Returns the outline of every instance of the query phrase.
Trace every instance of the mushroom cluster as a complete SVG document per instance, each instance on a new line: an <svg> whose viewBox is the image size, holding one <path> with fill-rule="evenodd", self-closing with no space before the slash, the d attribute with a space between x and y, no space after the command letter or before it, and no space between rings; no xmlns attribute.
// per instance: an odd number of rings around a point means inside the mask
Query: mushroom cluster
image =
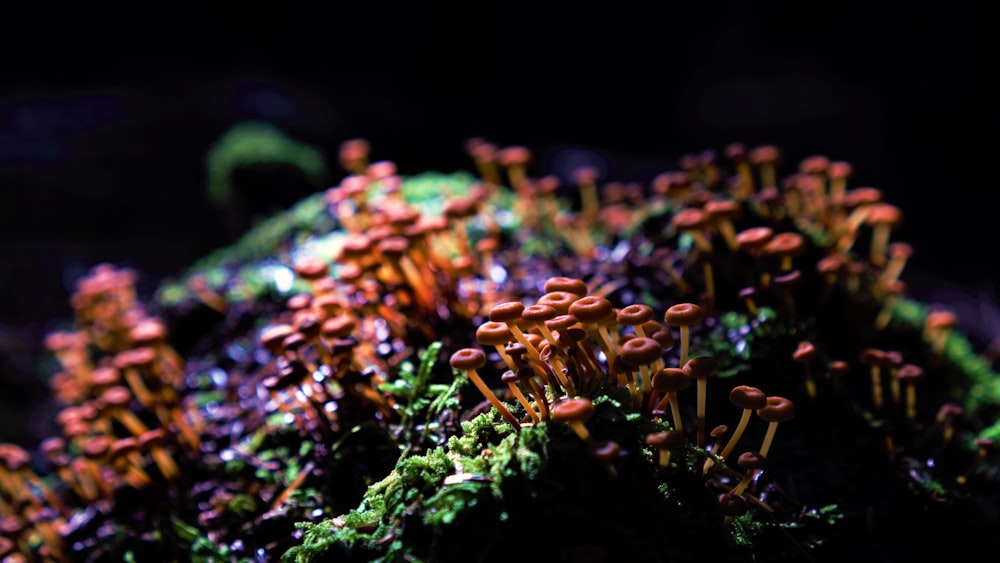
<svg viewBox="0 0 1000 563"><path fill-rule="evenodd" d="M338 155L346 176L320 195L320 209L331 230L283 239L267 259L293 278L281 288L253 295L233 272L196 273L186 280L186 306L144 303L135 292L135 271L100 263L78 282L71 298L73 326L51 332L45 342L57 368L50 378L58 432L32 449L0 443L0 556L16 561L136 559L167 549L174 559L396 559L455 560L460 547L464 558L489 560L484 529L513 545L515 537L546 554L567 536L656 561L663 545L637 538L649 523L668 526L670 557L683 557L714 541L738 558L780 560L788 551L771 543L780 535L816 550L836 548L834 518L822 519L832 486L797 476L861 468L941 502L1000 489L994 440L1000 434L990 370L969 362L954 312L943 307L926 310L907 298L904 270L913 248L893 238L903 216L875 187L850 187L851 165L814 154L799 161L792 175L780 176L785 155L774 145L734 145L687 156L645 184L602 180L597 169L585 165L564 177L531 175L536 166L529 148L474 138L465 145L477 175L463 184L434 184L418 194L392 161L371 159L372 147L360 138L344 142ZM630 519L601 529L615 539L582 538L578 512L587 508ZM590 507L584 487L604 504Z"/></svg>

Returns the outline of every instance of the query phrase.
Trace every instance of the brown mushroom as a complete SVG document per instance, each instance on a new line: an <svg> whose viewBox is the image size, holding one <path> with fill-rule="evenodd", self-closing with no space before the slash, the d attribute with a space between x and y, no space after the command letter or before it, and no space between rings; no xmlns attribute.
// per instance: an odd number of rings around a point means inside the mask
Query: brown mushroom
<svg viewBox="0 0 1000 563"><path fill-rule="evenodd" d="M574 398L568 398L552 405L550 412L552 421L568 425L581 440L587 443L591 442L591 435L584 422L593 415L595 408L591 400L583 397L576 397Z"/></svg>
<svg viewBox="0 0 1000 563"><path fill-rule="evenodd" d="M705 319L705 311L699 306L692 303L680 303L672 306L665 312L664 317L665 322L669 325L679 327L681 344L679 360L679 366L683 367L688 362L690 334L690 327L700 323Z"/></svg>
<svg viewBox="0 0 1000 563"><path fill-rule="evenodd" d="M767 422L768 426L759 453L761 457L766 457L772 444L777 427L781 422L785 422L794 418L796 412L794 404L789 400L785 398L777 396L771 396L767 398L767 406L756 410L758 417Z"/></svg>
<svg viewBox="0 0 1000 563"><path fill-rule="evenodd" d="M642 378L641 385L643 396L651 391L652 367L659 360L662 353L662 346L656 341L651 338L637 336L628 340L621 345L619 355L624 363L630 367L639 369Z"/></svg>
<svg viewBox="0 0 1000 563"><path fill-rule="evenodd" d="M818 351L815 345L808 341L800 341L792 356L793 361L802 364L805 376L805 384L807 392L807 396L811 399L815 399L817 395L817 390L815 380L809 363L818 356Z"/></svg>
<svg viewBox="0 0 1000 563"><path fill-rule="evenodd" d="M760 409L767 407L767 396L758 388L746 385L738 385L732 389L729 395L730 402L742 410L741 417L734 432L725 446L718 456L724 459L728 457L737 444L748 424L752 413Z"/></svg>
<svg viewBox="0 0 1000 563"><path fill-rule="evenodd" d="M455 370L464 371L484 396L501 415L508 422L518 431L520 431L520 423L485 383L476 371L485 365L485 355L481 350L474 348L463 348L453 353L450 359L450 365Z"/></svg>
<svg viewBox="0 0 1000 563"><path fill-rule="evenodd" d="M539 414L530 403L517 384L520 379L518 373L511 370L506 370L501 377L501 381L507 385L511 392L522 406L535 424L539 423L541 419Z"/></svg>
<svg viewBox="0 0 1000 563"><path fill-rule="evenodd" d="M905 386L906 415L908 420L912 422L916 420L916 411L917 407L916 398L916 389L915 385L916 381L924 377L924 370L920 367L914 364L904 364L897 369L895 373L897 379L903 382Z"/></svg>
<svg viewBox="0 0 1000 563"><path fill-rule="evenodd" d="M668 404L670 405L675 430L683 432L683 427L677 395L678 391L688 388L692 382L691 373L681 368L666 367L653 375L652 382L653 391L665 394L654 407L652 411L659 411Z"/></svg>
<svg viewBox="0 0 1000 563"><path fill-rule="evenodd" d="M648 434L645 439L645 444L658 452L657 463L660 468L665 468L669 466L671 459L671 453L683 447L687 441L682 431L676 430L667 430Z"/></svg>
<svg viewBox="0 0 1000 563"><path fill-rule="evenodd" d="M689 372L696 382L697 396L696 414L697 418L697 445L703 448L705 444L705 424L707 393L707 381L709 376L713 375L718 371L719 365L716 359L711 356L701 356L692 358L685 363L683 369Z"/></svg>

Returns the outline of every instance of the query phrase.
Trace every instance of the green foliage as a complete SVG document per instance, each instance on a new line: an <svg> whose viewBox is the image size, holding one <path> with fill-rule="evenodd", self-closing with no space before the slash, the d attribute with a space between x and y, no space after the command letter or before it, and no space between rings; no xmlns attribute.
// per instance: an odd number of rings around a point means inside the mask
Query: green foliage
<svg viewBox="0 0 1000 563"><path fill-rule="evenodd" d="M369 487L359 507L345 515L315 523L297 524L304 532L303 542L287 551L282 561L306 562L315 560L339 545L360 553L371 553L374 561L395 561L404 555L420 557L420 549L413 546L429 533L431 544L445 534L450 527L465 517L465 513L482 505L497 506L504 497L505 479L535 479L545 463L548 439L544 425L502 435L497 432L505 427L498 420L494 410L462 423L463 434L449 439L447 446L430 449L426 454L402 457L387 477ZM401 539L412 531L416 539L408 544Z"/></svg>
<svg viewBox="0 0 1000 563"><path fill-rule="evenodd" d="M964 388L956 389L956 395L964 398L964 407L969 412L975 412L985 407L1000 404L1000 375L992 369L990 362L984 357L976 352L968 338L959 331L953 330L948 334L943 351L944 358L954 366L962 375L959 382ZM893 311L893 317L896 322L907 324L916 329L922 327L929 311L925 305L911 299L900 299ZM980 433L980 437L995 439L1000 437L1000 418Z"/></svg>
<svg viewBox="0 0 1000 563"><path fill-rule="evenodd" d="M233 197L232 174L235 169L256 164L288 164L299 168L306 176L314 181L319 182L327 176L327 168L322 154L318 149L290 138L272 125L265 122L249 121L235 125L213 144L206 157L208 195L212 201L222 204L229 202Z"/></svg>

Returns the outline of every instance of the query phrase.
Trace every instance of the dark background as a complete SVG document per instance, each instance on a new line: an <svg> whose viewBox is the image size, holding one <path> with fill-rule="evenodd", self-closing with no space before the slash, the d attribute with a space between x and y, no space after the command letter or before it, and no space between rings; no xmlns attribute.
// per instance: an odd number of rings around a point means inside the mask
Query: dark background
<svg viewBox="0 0 1000 563"><path fill-rule="evenodd" d="M98 7L41 1L4 6L0 51L0 440L33 441L31 406L44 394L46 373L39 373L39 344L46 331L69 317L68 287L93 264L104 261L135 267L147 297L158 281L232 240L220 213L206 199L204 157L211 144L236 122L260 118L324 152L337 180L336 147L344 139L363 136L372 142L375 159L394 159L402 172L472 170L461 144L469 136L482 135L501 145L522 143L536 151L532 174L558 171L559 156L578 149L599 157L609 178L646 181L677 164L680 154L722 148L731 141L778 144L791 162L819 153L855 164L854 185L879 186L905 213L899 236L918 250L905 275L917 297L954 303L963 326L985 343L1000 333L994 301L999 114L995 78L998 44L985 10L949 3L928 11L874 12L867 4L754 2L734 7L676 5L652 11L620 2L591 7L580 3L540 13L532 2L470 2L456 10L413 3L400 8L359 1L320 12L313 3L290 1L263 6L217 3Z"/></svg>

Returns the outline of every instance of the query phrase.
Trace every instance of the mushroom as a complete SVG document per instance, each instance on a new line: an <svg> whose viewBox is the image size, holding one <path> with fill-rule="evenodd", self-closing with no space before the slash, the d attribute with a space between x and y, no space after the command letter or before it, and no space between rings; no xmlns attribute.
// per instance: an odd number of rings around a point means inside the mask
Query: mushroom
<svg viewBox="0 0 1000 563"><path fill-rule="evenodd" d="M736 233L733 221L741 216L742 209L737 202L730 200L713 199L706 203L704 210L707 215L710 222L714 224L716 228L722 236L726 244L731 251L736 252L739 246L736 239Z"/></svg>
<svg viewBox="0 0 1000 563"><path fill-rule="evenodd" d="M613 365L616 355L616 351L611 342L607 327L601 322L613 316L617 322L617 314L611 302L603 297L591 295L577 299L569 306L569 314L575 316L585 329L597 342L605 354L609 365Z"/></svg>
<svg viewBox="0 0 1000 563"><path fill-rule="evenodd" d="M917 407L915 382L924 377L924 370L920 367L914 364L904 364L897 369L895 373L897 380L904 382L905 387L906 417L911 423L915 421Z"/></svg>
<svg viewBox="0 0 1000 563"><path fill-rule="evenodd" d="M722 442L725 435L729 429L728 425L720 424L715 426L709 434L710 437L714 439L714 443L706 449L711 452L715 453L717 455L723 446Z"/></svg>
<svg viewBox="0 0 1000 563"><path fill-rule="evenodd" d="M513 339L513 334L509 326L505 323L497 321L486 321L479 326L476 331L476 339L479 344L486 346L493 346L508 367L512 370L520 369L505 351L505 345Z"/></svg>
<svg viewBox="0 0 1000 563"><path fill-rule="evenodd" d="M883 391L881 377L881 370L887 361L885 352L874 348L869 348L862 351L860 358L861 363L869 366L870 370L872 397L874 406L876 410L881 409L883 404Z"/></svg>
<svg viewBox="0 0 1000 563"><path fill-rule="evenodd" d="M794 404L788 399L778 396L767 397L767 406L756 410L758 417L767 422L768 426L759 453L761 457L766 457L772 444L777 427L781 422L785 422L794 418L796 412Z"/></svg>
<svg viewBox="0 0 1000 563"><path fill-rule="evenodd" d="M692 381L690 372L680 368L665 367L655 374L652 379L652 387L655 392L665 394L653 408L651 412L661 411L666 404L670 405L675 430L683 431L680 409L676 393L689 387ZM651 395L650 400L656 395Z"/></svg>
<svg viewBox="0 0 1000 563"><path fill-rule="evenodd" d="M512 189L516 192L521 192L523 185L527 180L526 168L531 159L531 153L529 149L523 146L507 146L498 150L496 154L497 160L500 166L505 170Z"/></svg>
<svg viewBox="0 0 1000 563"><path fill-rule="evenodd" d="M696 382L697 396L696 417L697 415L697 446L703 448L705 444L705 421L707 394L707 381L708 377L715 374L718 370L718 362L713 356L701 356L692 358L685 363L683 369L689 372Z"/></svg>
<svg viewBox="0 0 1000 563"><path fill-rule="evenodd" d="M620 350L619 354L623 362L630 367L639 369L642 379L641 385L643 395L648 394L651 389L652 370L651 366L659 360L662 353L662 346L656 341L651 338L636 336L623 343Z"/></svg>
<svg viewBox="0 0 1000 563"><path fill-rule="evenodd" d="M572 379L563 372L567 367L562 359L565 357L556 337L546 323L559 316L553 306L537 303L524 308L521 318L530 323L541 332L543 337L548 344L550 352L547 359L552 365L552 371L571 396L576 395L576 390ZM525 338L529 338L533 334L526 334Z"/></svg>
<svg viewBox="0 0 1000 563"><path fill-rule="evenodd" d="M112 443L108 453L108 461L120 478L130 485L137 489L143 489L153 481L149 475L143 468L138 439L133 436L116 440Z"/></svg>
<svg viewBox="0 0 1000 563"><path fill-rule="evenodd" d="M831 161L827 168L827 175L830 181L829 191L831 201L835 203L841 202L845 196L847 180L853 172L853 168L851 164L845 161Z"/></svg>
<svg viewBox="0 0 1000 563"><path fill-rule="evenodd" d="M478 374L477 370L485 364L485 355L481 350L474 348L462 348L451 355L450 364L453 369L465 372L484 396L501 415L508 422L518 431L520 430L520 423L495 395Z"/></svg>
<svg viewBox="0 0 1000 563"><path fill-rule="evenodd" d="M133 396L129 389L120 385L107 388L100 396L99 410L121 423L132 435L136 437L149 430L148 426L144 423L129 409Z"/></svg>
<svg viewBox="0 0 1000 563"><path fill-rule="evenodd" d="M588 366L593 369L593 373L599 373L601 369L597 362L595 354L586 339L586 333L581 329L576 327L579 323L578 319L573 315L569 314L562 314L545 321L544 323L549 330L559 332L560 347L569 348L574 347L587 362Z"/></svg>
<svg viewBox="0 0 1000 563"><path fill-rule="evenodd" d="M800 341L792 356L793 361L802 364L805 376L805 383L807 394L810 399L815 399L817 395L816 384L810 366L810 362L818 356L818 350L814 344L808 341Z"/></svg>
<svg viewBox="0 0 1000 563"><path fill-rule="evenodd" d="M924 321L923 333L923 338L925 342L929 342L935 355L939 357L943 354L948 337L951 332L957 325L957 316L951 311L943 309L936 309L928 313Z"/></svg>
<svg viewBox="0 0 1000 563"><path fill-rule="evenodd" d="M844 375L849 372L850 368L847 362L841 360L837 360L829 363L826 370L826 377L832 380L835 398L840 398L841 380Z"/></svg>
<svg viewBox="0 0 1000 563"><path fill-rule="evenodd" d="M518 374L511 370L506 370L501 377L501 381L506 384L512 393L525 410L534 423L539 423L541 419L539 415L518 386L517 384L520 378Z"/></svg>
<svg viewBox="0 0 1000 563"><path fill-rule="evenodd" d="M765 270L761 267L761 260L764 253L764 249L774 236L774 232L772 228L766 226L750 227L737 233L735 239L738 251L745 252L753 258L755 268L759 273L761 279L760 288L767 288L770 280L770 273Z"/></svg>
<svg viewBox="0 0 1000 563"><path fill-rule="evenodd" d="M731 493L722 493L717 496L716 501L720 511L725 517L725 524L730 524L734 518L741 516L747 513L749 509L745 500L739 494Z"/></svg>
<svg viewBox="0 0 1000 563"><path fill-rule="evenodd" d="M786 314L790 323L795 323L798 314L796 304L795 291L802 283L803 276L800 270L796 269L792 269L784 273L774 276L771 282L771 286L776 294L781 297L783 304L784 314Z"/></svg>
<svg viewBox="0 0 1000 563"><path fill-rule="evenodd" d="M766 457L765 453L748 451L740 455L737 463L746 470L745 474L729 493L740 498L749 485L756 477L766 464Z"/></svg>
<svg viewBox="0 0 1000 563"><path fill-rule="evenodd" d="M722 459L726 458L734 449L746 428L753 412L767 407L768 403L766 394L758 388L746 385L738 385L732 389L729 395L730 402L742 410L741 417L731 437L719 454Z"/></svg>
<svg viewBox="0 0 1000 563"><path fill-rule="evenodd" d="M568 425L579 438L586 443L590 443L592 439L590 433L583 422L588 419L593 415L595 408L591 400L583 397L565 399L551 406L550 414L552 421Z"/></svg>
<svg viewBox="0 0 1000 563"><path fill-rule="evenodd" d="M889 257L886 266L879 279L880 283L885 286L900 276L907 262L913 254L913 247L907 243L898 241L888 244L887 251Z"/></svg>
<svg viewBox="0 0 1000 563"><path fill-rule="evenodd" d="M899 209L891 204L881 202L869 205L865 220L873 229L871 241L869 258L872 264L879 266L885 264L887 247L892 229L898 226L902 219L902 215Z"/></svg>
<svg viewBox="0 0 1000 563"><path fill-rule="evenodd" d="M543 288L545 293L556 292L565 292L576 295L578 297L584 297L589 293L589 289L584 281L577 278L573 278L565 276L552 276L545 280Z"/></svg>
<svg viewBox="0 0 1000 563"><path fill-rule="evenodd" d="M711 254L713 248L711 243L707 237L706 232L709 225L709 218L704 210L696 208L686 208L677 212L671 219L671 224L678 233L687 233L691 236L695 246L698 250L706 254Z"/></svg>
<svg viewBox="0 0 1000 563"><path fill-rule="evenodd" d="M537 348L529 342L521 328L517 325L517 321L521 320L525 307L520 301L507 301L493 306L489 311L489 321L505 323L508 327L516 340L525 346L530 357L536 361L540 361L539 354Z"/></svg>
<svg viewBox="0 0 1000 563"><path fill-rule="evenodd" d="M683 447L686 442L686 438L681 430L667 430L665 431L657 432L646 435L645 441L646 445L658 452L657 463L660 468L665 468L669 466L671 458L671 453Z"/></svg>
<svg viewBox="0 0 1000 563"><path fill-rule="evenodd" d="M488 190L488 195L491 199L501 182L499 172L497 168L496 157L497 149L496 145L481 138L471 138L466 141L465 146L466 152L474 162L481 179Z"/></svg>
<svg viewBox="0 0 1000 563"><path fill-rule="evenodd" d="M800 234L796 232L783 232L774 235L764 246L763 253L780 259L780 271L785 272L790 271L793 267L793 258L800 255L805 252L806 246L805 238Z"/></svg>
<svg viewBox="0 0 1000 563"><path fill-rule="evenodd" d="M329 276L329 264L324 260L315 256L303 256L295 261L293 265L293 270L297 277L304 280L309 284L311 293L315 295L320 293L316 290L316 285L319 280Z"/></svg>
<svg viewBox="0 0 1000 563"><path fill-rule="evenodd" d="M141 450L150 455L163 477L168 481L172 481L180 476L180 470L177 464L167 451L164 446L166 435L166 431L161 428L149 430L137 437L139 444Z"/></svg>
<svg viewBox="0 0 1000 563"><path fill-rule="evenodd" d="M705 256L701 259L705 289L705 300L708 305L713 304L715 299L715 290L714 271L709 257L713 251L712 245L706 234L710 225L709 216L703 209L693 208L687 208L681 210L674 215L671 221L672 226L680 233L686 232L692 237L695 247Z"/></svg>
<svg viewBox="0 0 1000 563"><path fill-rule="evenodd" d="M643 337L651 336L645 332L643 324L653 320L654 314L652 307L644 304L631 304L617 311L617 322L623 325L632 327L636 335Z"/></svg>
<svg viewBox="0 0 1000 563"><path fill-rule="evenodd" d="M569 308L574 302L582 297L576 294L566 291L554 290L556 291L548 291L539 297L535 304L546 305L553 307L559 315L565 315L569 314Z"/></svg>
<svg viewBox="0 0 1000 563"><path fill-rule="evenodd" d="M744 201L750 197L754 191L754 185L753 174L747 159L747 149L745 144L740 142L735 142L725 146L724 153L727 158L732 161L735 167L737 180L733 186L732 193L733 197L739 201Z"/></svg>
<svg viewBox="0 0 1000 563"><path fill-rule="evenodd" d="M750 162L758 168L762 187L775 187L777 184L775 171L775 167L781 156L780 150L775 145L759 145L750 150L748 157Z"/></svg>
<svg viewBox="0 0 1000 563"><path fill-rule="evenodd" d="M581 199L581 218L584 225L593 226L596 222L599 211L599 205L597 189L597 180L599 173L595 167L591 166L581 166L573 171L572 176L574 181L579 187Z"/></svg>
<svg viewBox="0 0 1000 563"><path fill-rule="evenodd" d="M560 316L555 308L550 305L536 303L536 304L525 307L522 313L522 318L530 323L540 331L545 340L549 342L552 346L557 346L557 339L545 322Z"/></svg>
<svg viewBox="0 0 1000 563"><path fill-rule="evenodd" d="M365 174L368 167L369 157L371 149L370 143L366 140L361 138L353 138L341 142L338 148L338 162L343 169L349 174Z"/></svg>
<svg viewBox="0 0 1000 563"><path fill-rule="evenodd" d="M587 452L589 456L599 461L603 462L608 473L612 477L617 477L618 472L615 466L615 461L628 455L615 440L606 440L598 441L592 440L588 443Z"/></svg>
<svg viewBox="0 0 1000 563"><path fill-rule="evenodd" d="M690 327L703 321L705 317L704 310L698 305L691 303L680 303L672 306L665 312L664 319L668 325L679 327L681 344L679 366L684 366L688 360L690 333Z"/></svg>
<svg viewBox="0 0 1000 563"><path fill-rule="evenodd" d="M388 265L398 279L403 280L409 285L422 310L427 313L435 312L437 307L434 290L425 281L423 275L409 256L409 241L405 236L388 236L376 244L376 254L384 260L384 264Z"/></svg>

